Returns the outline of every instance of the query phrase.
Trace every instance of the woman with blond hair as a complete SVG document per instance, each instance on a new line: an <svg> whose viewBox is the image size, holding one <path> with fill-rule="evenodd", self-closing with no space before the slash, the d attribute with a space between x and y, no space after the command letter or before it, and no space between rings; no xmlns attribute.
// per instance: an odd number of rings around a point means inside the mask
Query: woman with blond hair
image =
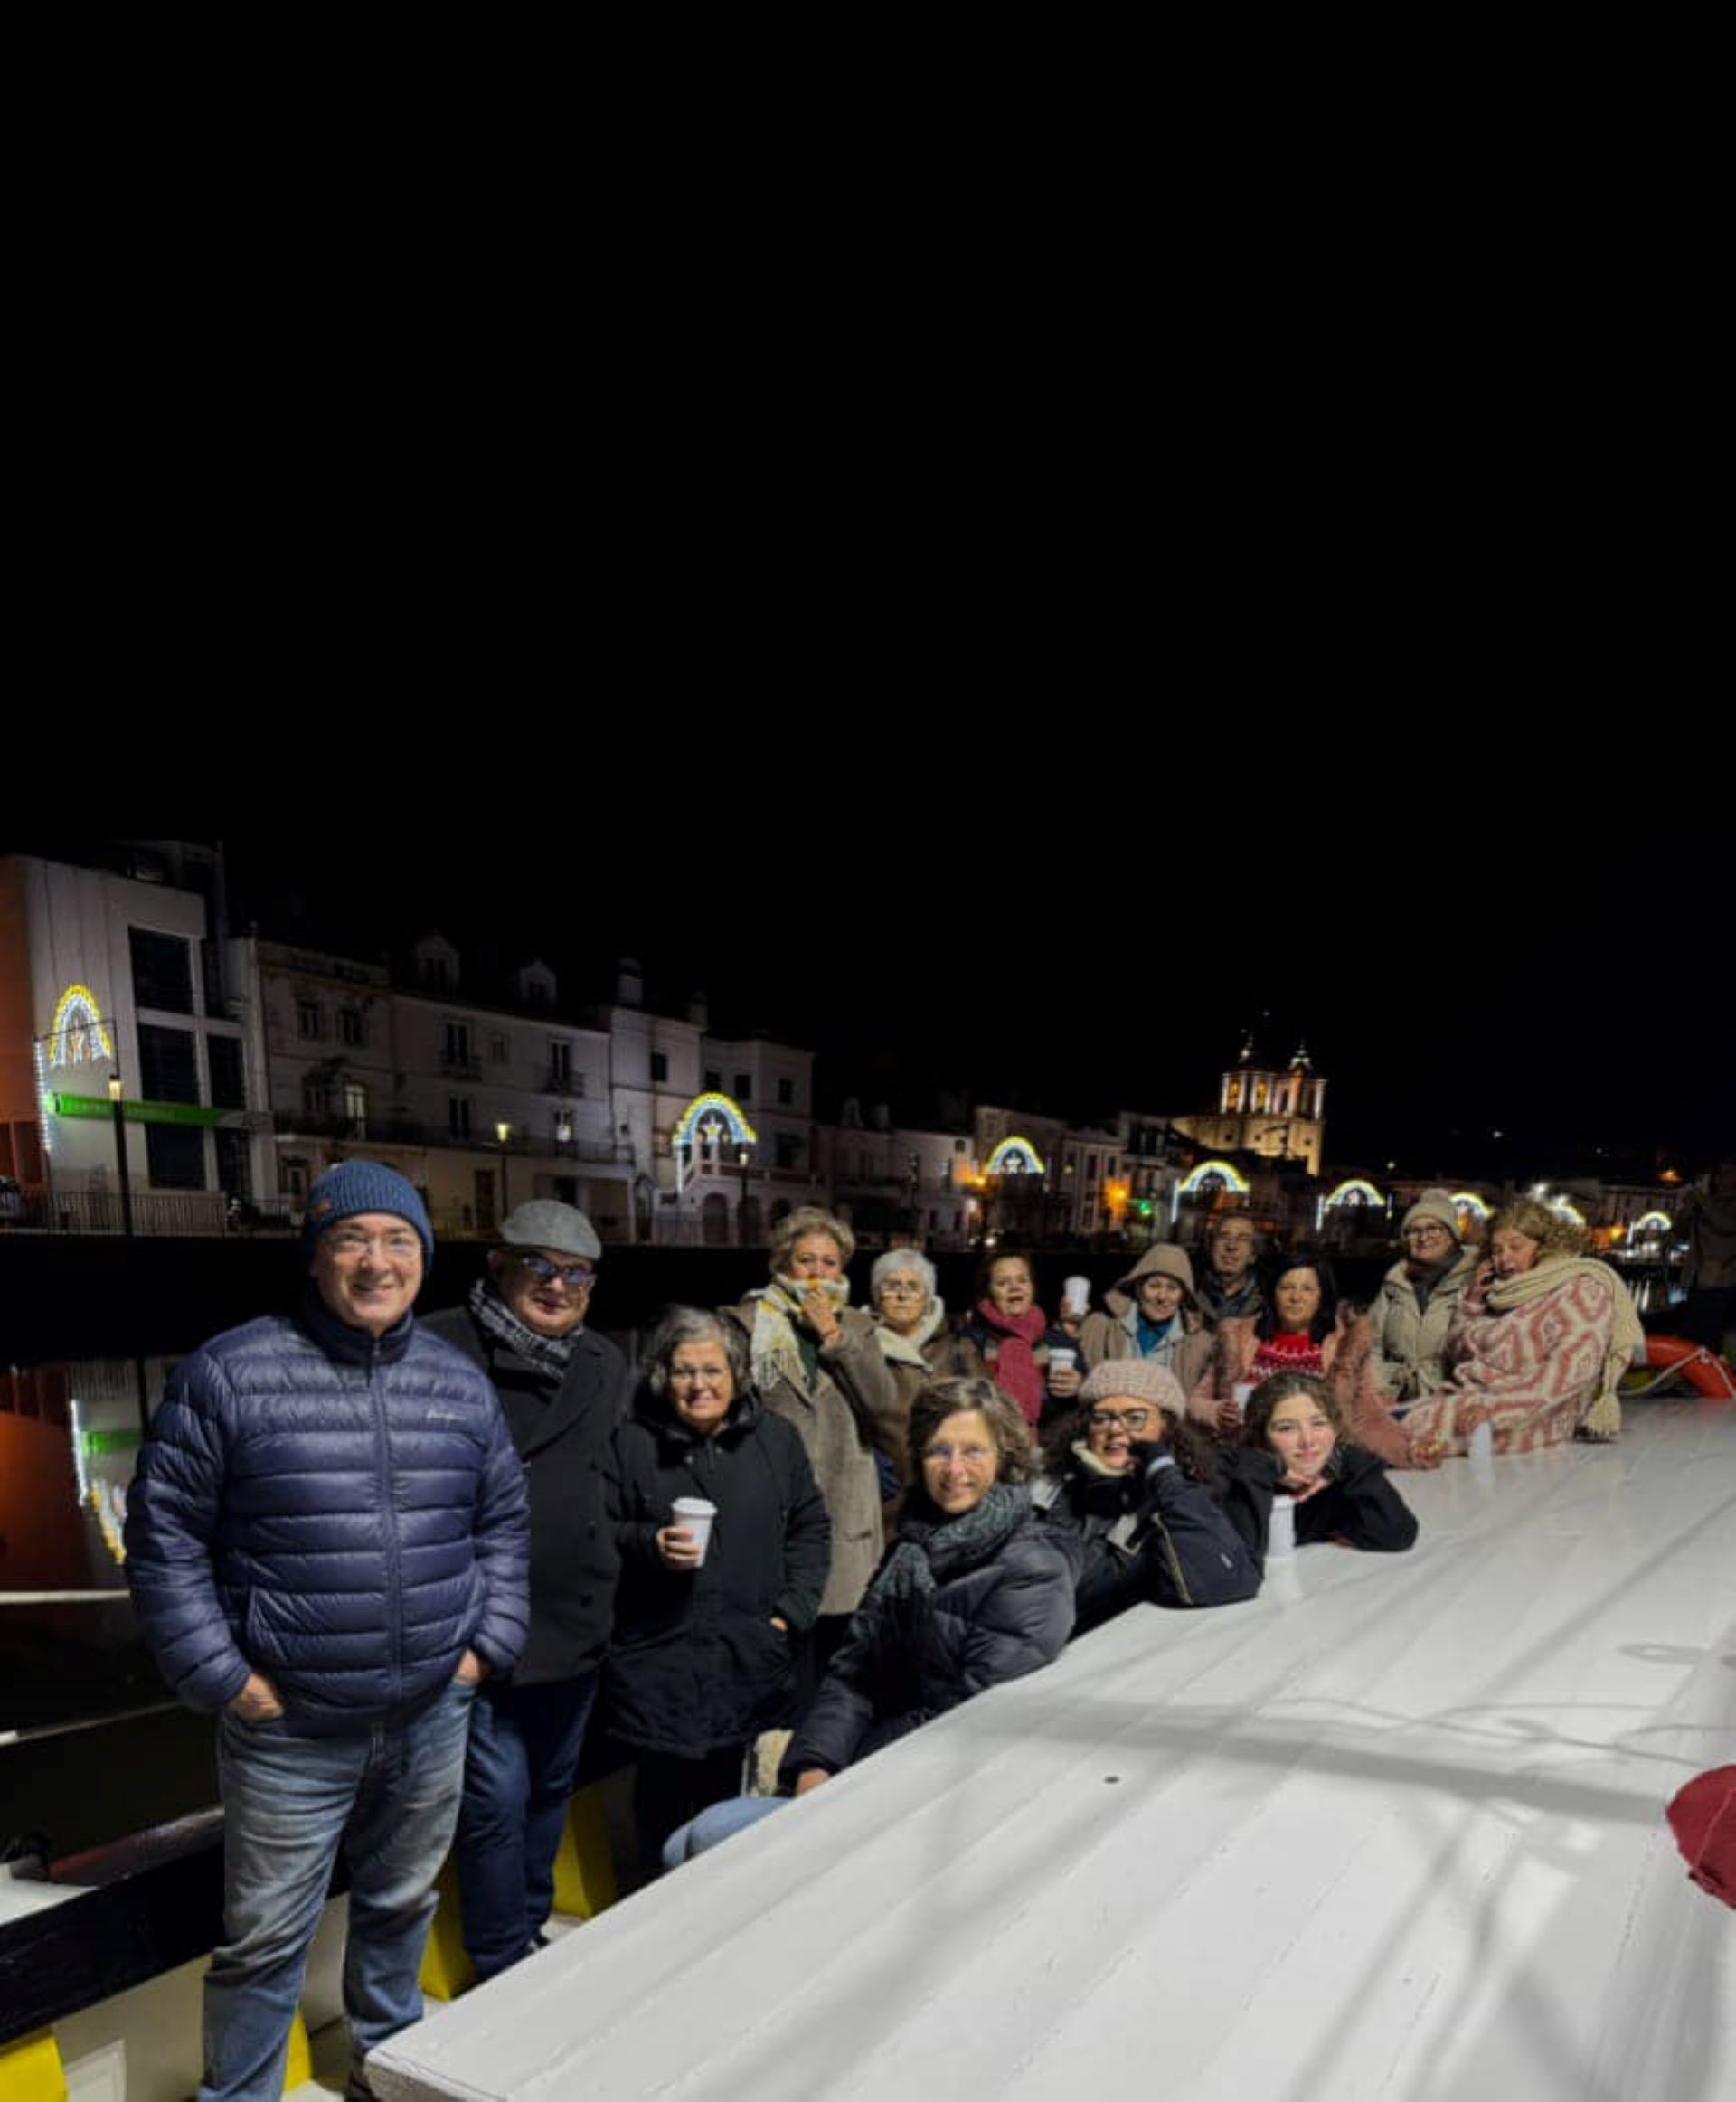
<svg viewBox="0 0 1736 2102"><path fill-rule="evenodd" d="M1625 1285L1608 1265L1583 1258L1581 1229L1542 1202L1526 1198L1505 1206L1490 1220L1486 1258L1466 1290L1447 1345L1451 1382L1409 1410L1404 1426L1414 1447L1448 1454L1466 1452L1471 1434L1486 1423L1495 1454L1525 1452L1558 1444L1578 1433L1598 1442L1614 1438L1621 1428L1618 1386L1623 1371L1645 1341Z"/></svg>
<svg viewBox="0 0 1736 2102"><path fill-rule="evenodd" d="M807 1206L793 1210L772 1231L769 1284L721 1312L722 1319L742 1334L749 1351L751 1385L764 1409L793 1424L799 1434L826 1507L831 1527L830 1565L805 1678L810 1682L830 1659L880 1560L883 1541L880 1482L874 1456L874 1425L897 1406L894 1383L868 1315L852 1307L845 1268L855 1249L850 1227L820 1208Z"/></svg>

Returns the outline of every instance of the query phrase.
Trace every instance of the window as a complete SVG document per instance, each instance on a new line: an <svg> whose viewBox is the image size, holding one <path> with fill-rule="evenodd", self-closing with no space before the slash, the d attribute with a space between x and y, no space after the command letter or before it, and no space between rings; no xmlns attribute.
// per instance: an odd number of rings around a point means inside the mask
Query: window
<svg viewBox="0 0 1736 2102"><path fill-rule="evenodd" d="M737 1072L734 1077L734 1085L733 1093L736 1099L743 1104L751 1100L750 1089L751 1085L750 1075L743 1072Z"/></svg>
<svg viewBox="0 0 1736 2102"><path fill-rule="evenodd" d="M240 1039L212 1034L207 1038L212 1104L221 1108L240 1110L246 1108L242 1049Z"/></svg>
<svg viewBox="0 0 1736 2102"><path fill-rule="evenodd" d="M586 1096L586 1076L581 1070L571 1074L570 1084L570 1090L576 1098L582 1098Z"/></svg>
<svg viewBox="0 0 1736 2102"><path fill-rule="evenodd" d="M348 1082L343 1088L343 1112L349 1136L362 1138L366 1137L367 1090L361 1083Z"/></svg>
<svg viewBox="0 0 1736 2102"><path fill-rule="evenodd" d="M775 1134L775 1164L778 1169L794 1170L801 1166L802 1139L797 1136L784 1132Z"/></svg>
<svg viewBox="0 0 1736 2102"><path fill-rule="evenodd" d="M322 1034L320 1004L313 999L298 998L296 1004L297 1034L304 1039L316 1039Z"/></svg>
<svg viewBox="0 0 1736 2102"><path fill-rule="evenodd" d="M432 990L448 990L451 983L451 972L449 961L446 957L436 953L424 953L420 959L420 972L423 985Z"/></svg>
<svg viewBox="0 0 1736 2102"><path fill-rule="evenodd" d="M135 999L139 1007L190 1014L195 1013L191 961L191 943L184 938L137 928L128 928Z"/></svg>
<svg viewBox="0 0 1736 2102"><path fill-rule="evenodd" d="M448 1131L452 1137L467 1141L471 1136L471 1102L466 1098L453 1098L448 1099Z"/></svg>
<svg viewBox="0 0 1736 2102"><path fill-rule="evenodd" d="M788 1077L778 1078L777 1084L777 1100L779 1106L787 1107L793 1106L795 1098L794 1083Z"/></svg>
<svg viewBox="0 0 1736 2102"><path fill-rule="evenodd" d="M231 1197L250 1202L253 1195L250 1136L244 1131L220 1127L213 1134L216 1150L218 1186Z"/></svg>
<svg viewBox="0 0 1736 2102"><path fill-rule="evenodd" d="M152 1188L169 1190L202 1190L206 1187L204 1136L203 1130L179 1126L151 1124L146 1126L147 1173Z"/></svg>
<svg viewBox="0 0 1736 2102"><path fill-rule="evenodd" d="M284 1194L297 1202L306 1199L308 1184L307 1164L304 1159L297 1157L286 1157L280 1161L281 1191Z"/></svg>
<svg viewBox="0 0 1736 2102"><path fill-rule="evenodd" d="M722 1077L721 1070L707 1070L704 1074L703 1088L706 1092L721 1092L722 1086Z"/></svg>
<svg viewBox="0 0 1736 2102"><path fill-rule="evenodd" d="M668 1078L668 1059L665 1053L659 1051L652 1051L649 1058L650 1078L654 1084L666 1082Z"/></svg>
<svg viewBox="0 0 1736 2102"><path fill-rule="evenodd" d="M301 1086L303 1110L307 1117L316 1118L330 1116L332 1109L332 1090L329 1079L318 1071L304 1075Z"/></svg>
<svg viewBox="0 0 1736 2102"><path fill-rule="evenodd" d="M195 1042L193 1031L140 1023L137 1031L140 1065L140 1094L147 1101L175 1103L196 1103L200 1102ZM199 1184L175 1184L169 1186L203 1186L203 1167Z"/></svg>
<svg viewBox="0 0 1736 2102"><path fill-rule="evenodd" d="M965 1138L959 1137L955 1139L953 1148L955 1154L963 1155L967 1150L967 1142Z"/></svg>
<svg viewBox="0 0 1736 2102"><path fill-rule="evenodd" d="M563 1091L570 1088L571 1073L571 1045L570 1042L551 1039L549 1045L549 1086Z"/></svg>
<svg viewBox="0 0 1736 2102"><path fill-rule="evenodd" d="M443 1062L448 1067L467 1068L470 1062L470 1041L468 1024L459 1022L448 1021L443 1025Z"/></svg>
<svg viewBox="0 0 1736 2102"><path fill-rule="evenodd" d="M489 1040L489 1059L493 1064L505 1064L509 1061L510 1045L508 1037L503 1032L496 1032L491 1033Z"/></svg>
<svg viewBox="0 0 1736 2102"><path fill-rule="evenodd" d="M340 1042L349 1047L362 1047L366 1042L363 1018L360 1010L351 1007L339 1008L337 1018L337 1035Z"/></svg>

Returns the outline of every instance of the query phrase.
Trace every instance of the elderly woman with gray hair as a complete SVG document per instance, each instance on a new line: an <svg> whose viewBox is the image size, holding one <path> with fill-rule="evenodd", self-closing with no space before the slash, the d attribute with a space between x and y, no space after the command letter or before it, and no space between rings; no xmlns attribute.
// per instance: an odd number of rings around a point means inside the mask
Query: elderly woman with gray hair
<svg viewBox="0 0 1736 2102"><path fill-rule="evenodd" d="M912 1248L892 1248L878 1256L869 1276L876 1337L895 1388L895 1405L874 1418L873 1438L882 1461L882 1486L895 1484L883 1499L883 1517L888 1537L895 1531L902 1497L911 1480L908 1439L910 1411L917 1393L938 1378L986 1376L982 1355L969 1338L951 1329L944 1303L939 1298L937 1272L927 1257Z"/></svg>
<svg viewBox="0 0 1736 2102"><path fill-rule="evenodd" d="M844 1270L854 1251L854 1237L846 1224L817 1207L800 1207L774 1228L770 1253L771 1282L720 1315L749 1351L753 1389L766 1409L793 1425L802 1440L831 1521L831 1560L811 1655L816 1675L830 1659L881 1558L884 1537L874 1447L878 1420L896 1408L896 1389L868 1315L849 1306L850 1283Z"/></svg>
<svg viewBox="0 0 1736 2102"><path fill-rule="evenodd" d="M750 1385L748 1353L739 1329L710 1312L676 1306L651 1336L633 1417L616 1432L606 1482L607 1509L621 1557L621 1578L603 1696L609 1734L637 1755L635 1813L642 1859L653 1871L666 1835L700 1808L736 1793L748 1745L760 1731L788 1724L795 1715L797 1645L816 1620L829 1563L830 1525L799 1436L790 1425L761 1409Z"/></svg>

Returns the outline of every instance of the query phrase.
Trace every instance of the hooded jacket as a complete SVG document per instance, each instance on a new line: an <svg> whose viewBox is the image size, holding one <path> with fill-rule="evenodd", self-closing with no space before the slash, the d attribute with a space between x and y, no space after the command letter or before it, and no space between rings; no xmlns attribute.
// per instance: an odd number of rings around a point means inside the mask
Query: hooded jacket
<svg viewBox="0 0 1736 2102"><path fill-rule="evenodd" d="M792 1719L795 1638L813 1626L826 1579L831 1535L826 1508L797 1431L740 1393L722 1428L711 1437L693 1433L646 1389L613 1439L605 1493L621 1565L614 1640L605 1673L605 1715L611 1735L633 1748L693 1758L728 1749ZM684 1496L703 1497L718 1506L703 1562L696 1570L672 1570L658 1557L654 1535L673 1522L673 1503ZM788 1633L771 1626L773 1615L788 1622Z"/></svg>
<svg viewBox="0 0 1736 2102"><path fill-rule="evenodd" d="M145 1443L128 1499L127 1571L139 1623L165 1678L181 1701L203 1712L222 1710L257 1670L278 1689L288 1734L340 1734L403 1721L429 1704L452 1679L467 1646L498 1673L512 1668L526 1642L528 1547L524 1475L494 1393L476 1367L408 1316L380 1339L342 1323L310 1289L296 1319L267 1317L217 1336L177 1366Z"/></svg>
<svg viewBox="0 0 1736 2102"><path fill-rule="evenodd" d="M1184 1295L1165 1343L1148 1356L1175 1376L1184 1393L1191 1391L1203 1375L1212 1350L1212 1339L1195 1294L1192 1266L1186 1251L1175 1243L1157 1243L1145 1250L1136 1266L1104 1296L1108 1311L1089 1314L1080 1330L1080 1347L1088 1371L1114 1359L1140 1355L1138 1288L1142 1279L1154 1274L1171 1277L1183 1286Z"/></svg>

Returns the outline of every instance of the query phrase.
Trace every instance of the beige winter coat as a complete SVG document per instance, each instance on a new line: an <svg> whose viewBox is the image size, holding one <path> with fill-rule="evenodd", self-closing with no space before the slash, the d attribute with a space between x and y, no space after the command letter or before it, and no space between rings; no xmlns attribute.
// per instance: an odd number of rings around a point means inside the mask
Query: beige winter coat
<svg viewBox="0 0 1736 2102"><path fill-rule="evenodd" d="M1464 1250L1429 1293L1426 1307L1420 1311L1413 1282L1402 1259L1387 1273L1367 1310L1374 1337L1373 1371L1391 1399L1408 1402L1419 1400L1444 1383L1451 1374L1444 1361L1448 1333L1467 1285L1476 1274L1478 1258L1476 1250Z"/></svg>
<svg viewBox="0 0 1736 2102"><path fill-rule="evenodd" d="M843 1334L834 1345L821 1347L819 1372L811 1393L782 1377L758 1390L761 1405L796 1425L828 1511L832 1530L830 1571L819 1610L823 1616L853 1613L881 1559L883 1539L879 1479L873 1456L873 1424L896 1407L896 1390L869 1315L848 1307L840 1315ZM750 1347L757 1304L750 1299L721 1310L721 1316L745 1329Z"/></svg>
<svg viewBox="0 0 1736 2102"><path fill-rule="evenodd" d="M1168 1349L1154 1353L1151 1362L1172 1372L1185 1393L1191 1393L1203 1374L1212 1352L1212 1340L1194 1296L1192 1266L1185 1250L1172 1243L1158 1243L1146 1249L1134 1268L1104 1295L1108 1311L1089 1314L1080 1330L1080 1348L1087 1371L1103 1362L1137 1355L1137 1284L1148 1275L1161 1275L1174 1278L1184 1288L1179 1314L1180 1331Z"/></svg>

